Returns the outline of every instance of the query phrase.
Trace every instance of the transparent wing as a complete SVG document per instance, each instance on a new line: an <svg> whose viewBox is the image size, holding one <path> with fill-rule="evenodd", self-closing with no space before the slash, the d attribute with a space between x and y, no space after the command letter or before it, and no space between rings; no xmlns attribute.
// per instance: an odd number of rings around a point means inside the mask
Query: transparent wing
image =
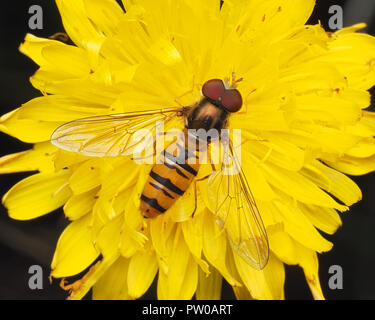
<svg viewBox="0 0 375 320"><path fill-rule="evenodd" d="M181 122L181 116L186 115L188 108L166 108L166 109L138 112L132 112L120 114L97 116L75 120L58 127L51 137L51 142L59 148L89 156L105 156L112 157L128 155L138 152L147 147L152 146L156 138L156 132L166 132L173 119Z"/></svg>
<svg viewBox="0 0 375 320"><path fill-rule="evenodd" d="M226 142L222 142L223 154L221 169L213 173L208 180L208 195L211 209L214 208L214 211L219 218L218 222L225 231L228 239L234 251L248 263L249 265L258 270L263 269L267 263L269 255L269 246L266 231L254 199L245 176L230 140Z"/></svg>

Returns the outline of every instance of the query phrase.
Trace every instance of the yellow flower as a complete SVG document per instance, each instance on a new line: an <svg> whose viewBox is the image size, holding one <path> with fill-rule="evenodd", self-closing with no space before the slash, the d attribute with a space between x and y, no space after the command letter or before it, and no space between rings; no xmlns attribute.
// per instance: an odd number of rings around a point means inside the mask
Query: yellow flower
<svg viewBox="0 0 375 320"><path fill-rule="evenodd" d="M53 40L28 35L19 49L41 67L31 78L31 84L44 94L1 117L0 130L34 146L32 150L6 156L0 159L0 172L40 171L18 183L2 198L11 218L24 220L36 218L63 206L66 217L72 221L60 237L52 263L52 278L66 278L87 270L82 279L71 286L71 298L80 299L92 288L94 299L134 299L145 294L158 272L157 293L159 299L206 299L220 298L222 276L231 285L237 298L284 299L284 263L302 267L314 298L324 299L319 281L317 253L329 251L333 246L316 229L332 235L341 224L339 213L361 199L361 190L344 174L361 175L375 170L375 115L365 110L370 104L369 90L375 83L375 38L355 32L365 26L361 24L332 33L326 33L320 25L305 25L316 3L312 0L251 0L226 0L220 9L220 0L123 0L126 14L114 0L56 0L65 29L75 45L69 45ZM90 116L177 106L176 97L186 106L200 99L202 84L209 79L229 77L233 73L244 80L237 84L245 102L244 113L231 115L229 128L240 128L248 139L242 150L242 165L259 208L269 238L270 254L268 263L262 271L253 269L233 251L207 203L206 183L198 183L198 209L193 217L194 194L188 191L166 214L154 219L143 220L139 208L139 196L151 167L138 165L127 157L101 158L89 157L58 149L49 142L52 132L67 121Z"/></svg>

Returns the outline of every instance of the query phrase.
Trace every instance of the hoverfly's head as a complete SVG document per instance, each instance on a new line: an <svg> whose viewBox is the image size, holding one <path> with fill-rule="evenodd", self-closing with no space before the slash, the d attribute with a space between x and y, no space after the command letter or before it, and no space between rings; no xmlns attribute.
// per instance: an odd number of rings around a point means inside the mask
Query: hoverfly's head
<svg viewBox="0 0 375 320"><path fill-rule="evenodd" d="M222 79L211 79L204 83L202 90L203 95L208 99L215 105L223 107L227 112L231 113L236 112L240 110L242 106L242 97L239 91L235 88L228 86L226 86Z"/></svg>

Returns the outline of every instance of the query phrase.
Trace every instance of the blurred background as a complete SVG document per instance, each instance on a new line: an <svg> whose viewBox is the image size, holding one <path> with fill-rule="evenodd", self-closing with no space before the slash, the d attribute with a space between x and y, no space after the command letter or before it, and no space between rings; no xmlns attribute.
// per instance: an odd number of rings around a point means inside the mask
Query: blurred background
<svg viewBox="0 0 375 320"><path fill-rule="evenodd" d="M66 299L67 293L60 289L56 280L50 285L48 279L52 257L59 235L68 223L60 210L35 220L21 222L10 219L4 207L0 205L0 299ZM326 236L335 245L330 252L320 255L320 277L323 291L327 299L375 299L375 276L374 272L375 260L375 198L372 193L375 187L375 173L360 177L353 177L363 191L363 200L351 208L350 212L342 215L343 225L334 236ZM59 14L54 1L48 0L17 0L7 6L3 3L0 12L0 115L8 112L40 94L30 84L28 78L37 70L37 66L18 51L19 44L23 41L25 34L29 32L42 37L48 37L63 30ZM309 23L314 24L321 22L326 30L330 30L329 25L329 8L333 5L340 5L343 9L344 17L343 22L345 27L360 22L366 22L368 26L365 32L375 36L375 0L317 0L317 5ZM286 266L286 299L312 299L302 271L299 267ZM29 149L30 145L25 144L0 132L0 156ZM40 265L44 272L43 290L31 290L28 285L29 276L28 271L31 265ZM343 270L343 290L331 290L327 284L330 276L328 272L330 265L340 265ZM28 24L30 16L28 10L31 5L40 5L43 10L43 30L30 30ZM31 173L19 173L21 174L0 175L0 193L1 197L11 186ZM222 299L234 299L230 286L225 284ZM144 298L155 298L155 283L152 290Z"/></svg>

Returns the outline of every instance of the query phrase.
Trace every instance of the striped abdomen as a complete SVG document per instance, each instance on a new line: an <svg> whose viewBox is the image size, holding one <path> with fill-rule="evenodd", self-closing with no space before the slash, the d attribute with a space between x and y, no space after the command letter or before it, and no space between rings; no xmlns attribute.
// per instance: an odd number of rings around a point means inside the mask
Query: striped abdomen
<svg viewBox="0 0 375 320"><path fill-rule="evenodd" d="M195 150L188 150L187 146L182 142L176 141L167 147L161 154L161 159L160 164L155 164L150 173L141 196L141 203L140 208L144 217L151 218L164 213L172 206L179 197L183 195L190 185L198 172L199 166L199 153ZM195 163L192 163L193 158Z"/></svg>

